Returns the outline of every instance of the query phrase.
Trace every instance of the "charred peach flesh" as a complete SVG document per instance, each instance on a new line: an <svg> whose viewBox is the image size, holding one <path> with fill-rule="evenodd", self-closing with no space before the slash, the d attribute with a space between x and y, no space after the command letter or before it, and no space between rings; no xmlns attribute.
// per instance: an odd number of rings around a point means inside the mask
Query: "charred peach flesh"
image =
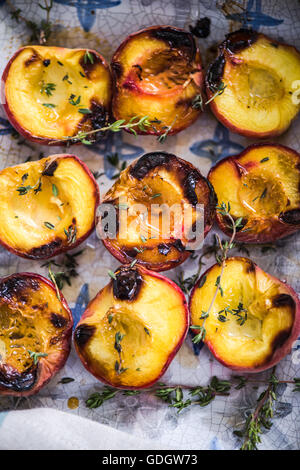
<svg viewBox="0 0 300 470"><path fill-rule="evenodd" d="M113 72L115 89L113 101L113 113L115 118L128 121L135 116L148 116L154 128L148 128L144 133L160 135L165 133L166 129L171 126L168 134L174 134L187 127L195 121L199 115L200 109L193 108L193 102L197 95L201 94L203 78L200 55L192 35L184 30L168 26L154 26L132 34L124 41L113 56L111 67Z"/></svg>
<svg viewBox="0 0 300 470"><path fill-rule="evenodd" d="M215 190L219 202L230 203L231 215L236 219L242 217L241 230L236 234L236 239L245 242L262 243L271 242L288 235L300 229L300 156L293 149L277 144L261 144L250 146L237 156L225 158L216 164L210 171L208 177ZM228 220L221 214L217 212L217 221L220 227L227 235L231 235Z"/></svg>
<svg viewBox="0 0 300 470"><path fill-rule="evenodd" d="M2 279L0 283L0 395L28 396L38 392L63 366L69 354L73 321L71 312L62 295L56 291L55 286L45 278L39 275L31 273L18 273Z"/></svg>
<svg viewBox="0 0 300 470"><path fill-rule="evenodd" d="M92 50L59 48L60 47L34 46L27 46L18 50L10 60L3 73L2 80L4 84L5 110L10 121L17 131L26 138L44 144L56 145L62 141L66 143L65 137L73 136L81 132L90 131L106 125L109 118L111 95L111 79L108 65L100 54Z"/></svg>
<svg viewBox="0 0 300 470"><path fill-rule="evenodd" d="M106 194L102 203L111 204L115 207L118 220L116 237L104 238L103 242L108 250L121 262L128 263L134 260L150 269L160 271L172 268L183 262L192 253L189 249L189 243L195 235L194 224L202 221L202 229L205 236L211 228L214 216L215 199L213 190L206 180L192 164L165 152L147 153L122 172L120 178ZM127 216L127 229L122 230L123 216ZM197 204L204 206L204 217L196 208ZM169 213L170 226L164 225ZM183 212L190 207L191 213ZM186 230L181 230L184 225Z"/></svg>
<svg viewBox="0 0 300 470"><path fill-rule="evenodd" d="M249 30L241 30L227 35L225 40L219 47L219 54L216 60L211 64L206 77L206 88L211 108L217 118L226 126L234 132L251 137L267 137L283 134L299 111L300 104L293 100L294 86L300 78L300 53L293 47L277 42L260 33Z"/></svg>
<svg viewBox="0 0 300 470"><path fill-rule="evenodd" d="M266 273L250 260L246 258L228 258L221 281L221 287L208 317L205 321L206 336L204 340L216 359L231 369L243 372L258 372L272 367L290 352L293 343L300 334L300 301L292 288L278 279ZM191 294L190 303L191 321L193 325L201 326L203 321L199 317L207 311L216 288L216 282L221 272L221 267L217 264L209 269L202 277Z"/></svg>
<svg viewBox="0 0 300 470"><path fill-rule="evenodd" d="M33 259L48 258L73 248L82 242L91 232L94 228L95 213L99 200L99 193L98 186L92 174L84 163L74 155L63 154L51 156L34 162L29 162L5 169L0 172L0 205L2 209L0 213L0 243L10 251L20 256Z"/></svg>
<svg viewBox="0 0 300 470"><path fill-rule="evenodd" d="M184 295L177 285L161 275L136 266L122 266L115 272L113 280L101 290L88 306L75 330L74 338L77 351L84 366L98 379L112 386L122 388L143 388L151 385L163 374L183 342L188 328L188 312Z"/></svg>

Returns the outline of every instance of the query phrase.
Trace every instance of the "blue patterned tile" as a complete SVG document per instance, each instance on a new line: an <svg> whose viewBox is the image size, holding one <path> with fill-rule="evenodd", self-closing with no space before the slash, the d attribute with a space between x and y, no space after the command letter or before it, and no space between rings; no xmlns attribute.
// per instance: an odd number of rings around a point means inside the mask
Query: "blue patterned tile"
<svg viewBox="0 0 300 470"><path fill-rule="evenodd" d="M269 27L276 26L284 22L284 20L275 18L262 12L262 0L249 0L246 8L243 12L226 15L226 19L241 22L244 28L249 28L253 29L257 31L261 26L265 26Z"/></svg>
<svg viewBox="0 0 300 470"><path fill-rule="evenodd" d="M75 307L71 309L72 311L74 322L74 328L75 328L82 315L86 308L88 304L90 299L89 294L89 287L87 283L83 284L80 290L78 297L77 296Z"/></svg>
<svg viewBox="0 0 300 470"><path fill-rule="evenodd" d="M245 148L240 144L233 141L230 138L229 130L220 123L218 123L215 130L213 138L195 142L190 146L190 151L200 157L205 157L210 159L214 163L223 158L231 155L235 155L241 152Z"/></svg>
<svg viewBox="0 0 300 470"><path fill-rule="evenodd" d="M94 24L96 16L95 10L100 9L105 9L115 7L121 4L121 0L79 0L75 1L65 0L55 0L58 4L68 5L76 8L78 18L82 27L86 32L90 31Z"/></svg>

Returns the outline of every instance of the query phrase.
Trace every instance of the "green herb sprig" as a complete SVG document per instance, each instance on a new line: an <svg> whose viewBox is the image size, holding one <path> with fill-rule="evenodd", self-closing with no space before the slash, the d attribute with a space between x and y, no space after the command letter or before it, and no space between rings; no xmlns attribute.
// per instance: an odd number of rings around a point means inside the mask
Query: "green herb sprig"
<svg viewBox="0 0 300 470"><path fill-rule="evenodd" d="M206 106L207 105L212 101L218 96L224 93L225 89L226 89L227 85L225 85L223 81L222 81L216 89L212 97L205 102L204 103L203 98L201 94L196 95L192 103L192 108L195 109L201 109L202 113L205 105Z"/></svg>
<svg viewBox="0 0 300 470"><path fill-rule="evenodd" d="M157 139L159 143L164 143L166 140L171 130L172 130L175 123L177 119L177 116L175 116L175 118L171 124L170 126L163 126L162 128L164 131L164 133L159 136L158 137Z"/></svg>
<svg viewBox="0 0 300 470"><path fill-rule="evenodd" d="M205 339L206 333L205 324L206 320L209 316L219 291L222 297L224 293L221 282L225 267L229 251L234 247L234 241L236 234L237 228L241 227L242 223L242 218L234 220L230 213L231 208L229 201L227 204L223 202L215 209L223 216L228 218L232 232L232 234L229 243L228 241L222 242L219 236L216 235L221 253L221 256L217 255L217 260L221 267L221 271L219 276L217 278L215 284L216 288L212 299L207 311L203 312L199 319L203 319L202 325L192 325L190 328L194 330L198 328L199 333L194 337L192 341L196 344Z"/></svg>
<svg viewBox="0 0 300 470"><path fill-rule="evenodd" d="M92 64L94 64L94 57L92 53L89 51L87 49L84 55L84 62L86 65L89 61Z"/></svg>
<svg viewBox="0 0 300 470"><path fill-rule="evenodd" d="M107 155L107 159L110 164L115 167L117 171L111 178L113 180L117 179L119 178L121 173L127 166L127 161L121 161L117 152L114 152L114 153Z"/></svg>
<svg viewBox="0 0 300 470"><path fill-rule="evenodd" d="M33 358L33 361L35 365L37 365L39 361L40 358L42 357L46 357L49 355L46 353L41 353L28 350L28 352L31 358Z"/></svg>
<svg viewBox="0 0 300 470"><path fill-rule="evenodd" d="M55 91L56 87L56 84L54 83L45 83L43 80L40 91L42 95L44 93L48 96L52 96L53 93L51 92Z"/></svg>
<svg viewBox="0 0 300 470"><path fill-rule="evenodd" d="M187 408L194 406L205 407L209 405L219 396L229 396L233 390L240 390L248 385L256 384L260 385L261 381L251 380L243 376L234 376L227 380L220 379L215 376L211 378L209 385L193 387L178 385L167 385L163 383L159 383L151 388L140 390L124 390L116 389L112 387L104 386L101 391L92 393L87 399L85 403L87 408L94 409L102 406L105 401L115 398L118 395L128 396L146 394L150 394L166 403L172 408L176 409L178 413ZM276 388L278 384L285 384L296 385L295 392L300 392L300 378L295 378L292 380L278 380L273 371L272 375L267 383L268 387L258 398L257 406L246 422L243 430L238 430L234 431L235 435L244 440L240 449L255 449L260 441L261 428L262 424L268 430L271 426L271 420L273 416L273 408L276 397Z"/></svg>
<svg viewBox="0 0 300 470"><path fill-rule="evenodd" d="M45 45L49 38L52 32L52 24L50 20L50 15L53 5L53 0L44 0L44 4L38 3L38 7L46 12L46 19L43 19L39 25L31 20L27 20L22 14L21 16L22 10L14 6L11 0L7 0L7 4L8 4L11 10L11 17L18 22L23 21L27 27L31 32L30 42L37 43L37 42L42 45Z"/></svg>
<svg viewBox="0 0 300 470"><path fill-rule="evenodd" d="M257 446L261 441L261 435L264 429L269 430L272 426L272 419L274 415L274 405L277 399L276 392L277 387L280 382L275 375L275 366L274 368L268 382L267 388L261 393L257 400L257 405L254 411L249 416L246 421L243 429L234 431L234 434L238 437L244 439L240 450L257 450Z"/></svg>
<svg viewBox="0 0 300 470"><path fill-rule="evenodd" d="M61 268L61 270L55 273L51 270L52 275L53 279L49 276L51 280L55 279L55 283L60 291L62 290L66 282L70 287L72 283L72 279L78 276L77 268L79 265L77 258L82 254L84 250L81 250L77 252L71 254L66 252L63 257L59 263L53 260L47 262L41 265L41 267L47 267L49 270L49 266L53 266Z"/></svg>
<svg viewBox="0 0 300 470"><path fill-rule="evenodd" d="M25 186L23 185L17 188L16 189L20 196L22 196L26 194L31 190L33 190L35 194L36 194L42 190L42 188L41 177L40 177L33 187L32 185L27 185ZM24 175L23 174L22 180L23 184L25 182L28 176L28 174ZM26 177L26 178L23 177L27 176Z"/></svg>
<svg viewBox="0 0 300 470"><path fill-rule="evenodd" d="M69 245L74 244L77 238L77 226L76 224L72 224L67 228L69 229L64 229L64 232L67 238L67 241Z"/></svg>
<svg viewBox="0 0 300 470"><path fill-rule="evenodd" d="M148 129L153 127L153 121L150 120L148 116L133 116L129 121L123 120L125 119L118 120L101 128L90 130L92 131L81 131L74 136L65 136L60 140L67 141L70 143L75 143L80 142L86 145L92 145L93 141L89 140L88 137L101 132L111 131L112 132L119 132L124 129L128 131L137 136L137 130L144 132ZM164 142L166 139L173 126L175 121L170 126L166 126L164 134L157 136L157 140L160 142ZM52 143L56 143L56 141L52 141Z"/></svg>
<svg viewBox="0 0 300 470"><path fill-rule="evenodd" d="M123 391L119 389L115 389L111 387L107 386L104 386L101 392L96 392L91 394L85 403L87 408L92 409L97 408L103 405L104 402L113 398L118 394L123 394L121 395L128 396L137 395L141 393L140 391L136 390L125 390Z"/></svg>
<svg viewBox="0 0 300 470"><path fill-rule="evenodd" d="M49 278L53 283L55 287L56 293L56 295L59 301L61 302L61 298L60 291L57 284L55 275L54 274L51 268L51 264L49 262L48 271L48 276Z"/></svg>
<svg viewBox="0 0 300 470"><path fill-rule="evenodd" d="M117 333L116 331L115 338L114 349L117 351L118 355L118 360L115 361L115 370L118 375L125 372L127 369L122 366L123 362L122 357L122 349L121 342L123 339L125 335L120 333L119 330Z"/></svg>

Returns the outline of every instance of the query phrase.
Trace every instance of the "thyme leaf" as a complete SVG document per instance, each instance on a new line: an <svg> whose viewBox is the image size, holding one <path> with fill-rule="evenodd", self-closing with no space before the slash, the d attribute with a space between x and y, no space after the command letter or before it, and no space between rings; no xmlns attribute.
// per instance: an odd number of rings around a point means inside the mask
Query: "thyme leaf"
<svg viewBox="0 0 300 470"><path fill-rule="evenodd" d="M47 221L44 222L45 227L46 227L51 230L54 230L55 228L55 226L51 223Z"/></svg>
<svg viewBox="0 0 300 470"><path fill-rule="evenodd" d="M28 350L28 352L31 358L33 358L33 361L35 365L37 365L39 361L39 358L43 357L47 357L49 355L46 353L41 353Z"/></svg>
<svg viewBox="0 0 300 470"><path fill-rule="evenodd" d="M42 104L45 108L46 107L51 109L56 107L56 105L51 103L44 103Z"/></svg>
<svg viewBox="0 0 300 470"><path fill-rule="evenodd" d="M116 280L116 276L114 272L110 270L109 269L108 274L113 280Z"/></svg>
<svg viewBox="0 0 300 470"><path fill-rule="evenodd" d="M48 274L49 278L53 283L55 287L56 291L56 294L59 301L61 301L61 297L60 293L56 280L55 276L51 269L51 263L49 263L48 270Z"/></svg>
<svg viewBox="0 0 300 470"><path fill-rule="evenodd" d="M42 95L44 93L48 96L52 96L52 92L55 91L56 87L56 84L54 83L45 83L43 80L40 91Z"/></svg>
<svg viewBox="0 0 300 470"><path fill-rule="evenodd" d="M224 93L225 89L226 89L227 85L226 86L222 80L221 82L217 88L214 94L209 100L205 102L205 105L209 104L212 101L218 96Z"/></svg>
<svg viewBox="0 0 300 470"><path fill-rule="evenodd" d="M68 228L68 230L64 229L64 232L67 238L68 244L74 244L77 238L77 227L75 223L72 223Z"/></svg>
<svg viewBox="0 0 300 470"><path fill-rule="evenodd" d="M87 49L84 55L84 63L91 62L89 63L94 64L94 57L92 53L89 51Z"/></svg>

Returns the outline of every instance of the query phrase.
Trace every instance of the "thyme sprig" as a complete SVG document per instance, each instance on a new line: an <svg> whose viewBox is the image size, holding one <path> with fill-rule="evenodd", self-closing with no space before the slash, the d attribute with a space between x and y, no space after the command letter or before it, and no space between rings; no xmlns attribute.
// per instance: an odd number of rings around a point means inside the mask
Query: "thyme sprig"
<svg viewBox="0 0 300 470"><path fill-rule="evenodd" d="M28 350L28 352L31 358L33 358L34 365L37 365L39 361L40 358L42 357L46 357L49 355L46 353L41 353Z"/></svg>
<svg viewBox="0 0 300 470"><path fill-rule="evenodd" d="M229 251L234 247L234 241L236 234L236 230L241 226L242 222L242 218L234 220L230 212L231 209L229 201L227 204L223 202L215 208L220 214L228 218L232 232L230 240L225 242L221 241L219 235L216 235L221 253L220 255L216 255L216 259L221 267L221 271L219 275L216 280L215 285L216 288L212 299L210 303L207 311L203 311L200 317L203 321L201 326L199 325L192 325L190 328L199 330L199 333L194 337L192 341L196 344L205 339L206 333L205 324L206 320L209 316L215 301L218 293L220 292L221 296L223 296L223 289L221 285L221 282L225 267Z"/></svg>
<svg viewBox="0 0 300 470"><path fill-rule="evenodd" d="M40 266L49 268L53 265L53 266L61 268L61 270L57 272L54 272L51 270L52 275L59 290L62 290L66 282L70 287L72 283L72 279L78 276L77 268L79 264L78 265L77 257L81 255L84 250L79 251L71 254L69 253L65 253L62 258L61 262L53 261L55 260L48 261ZM53 281L49 275L50 279Z"/></svg>
<svg viewBox="0 0 300 470"><path fill-rule="evenodd" d="M115 121L112 123L100 128L89 131L81 131L74 136L67 136L62 138L62 140L70 141L71 143L75 143L80 142L86 145L91 145L93 142L87 139L88 136L101 132L109 131L114 132L120 132L123 128L137 136L136 128L137 130L144 131L150 127L152 127L152 124L149 120L148 116L138 117L140 116L134 116L127 122L123 119Z"/></svg>
<svg viewBox="0 0 300 470"><path fill-rule="evenodd" d="M60 140L67 141L70 143L76 143L80 142L86 145L91 145L94 143L93 140L89 140L88 137L101 132L111 131L112 132L119 132L123 129L130 132L136 136L137 136L137 130L144 132L151 128L157 132L153 124L153 123L158 121L150 120L148 116L141 117L137 115L132 117L129 121L122 119L115 121L112 123L100 128L94 129L90 131L82 131L78 132L75 136L66 136L61 138ZM165 132L161 135L157 135L157 140L161 143L165 141L173 126L177 117L170 126L164 126ZM56 143L56 141L52 141L51 143Z"/></svg>
<svg viewBox="0 0 300 470"><path fill-rule="evenodd" d="M239 302L238 306L236 309L232 309L228 306L218 312L218 320L222 322L224 322L228 321L227 315L230 314L237 317L236 319L237 323L241 326L246 322L248 316L248 312L246 308L244 308L243 303Z"/></svg>
<svg viewBox="0 0 300 470"><path fill-rule="evenodd" d="M202 268L206 264L202 259L211 254L212 254L216 257L219 250L219 246L218 241L216 236L214 236L213 242L205 248L204 252L199 256L198 263L198 268L195 274L187 278L183 278L183 272L182 270L175 280L176 284L180 287L185 294L189 294L190 290L194 287L200 276ZM194 258L193 259L197 258L197 254L195 257L193 254Z"/></svg>
<svg viewBox="0 0 300 470"><path fill-rule="evenodd" d="M167 137L172 129L177 119L177 117L176 115L173 121L170 126L163 126L162 128L164 131L164 133L159 136L158 137L157 139L159 143L164 143L166 141Z"/></svg>
<svg viewBox="0 0 300 470"><path fill-rule="evenodd" d="M89 63L94 64L94 57L92 53L89 51L87 49L84 55L84 63L87 64L87 62L91 62Z"/></svg>
<svg viewBox="0 0 300 470"><path fill-rule="evenodd" d="M100 392L93 392L87 399L85 403L87 408L93 409L102 406L104 402L116 397L118 395L128 396L146 394L150 394L166 403L172 408L176 409L178 413L191 406L195 406L206 407L219 396L229 396L233 390L239 390L247 386L247 384L260 384L260 381L250 380L243 376L234 376L227 380L220 379L214 375L207 386L203 386L191 387L183 385L167 385L163 383L159 383L151 388L140 390L122 390L107 386L103 387ZM234 431L235 435L246 440L241 447L249 448L247 430L249 430L253 442L253 435L260 436L256 424L250 424L253 418L257 420L258 416L262 419L261 424L263 422L270 427L274 402L276 398L275 394L277 385L282 383L296 385L295 391L300 393L300 378L295 378L292 380L278 380L273 371L273 373L268 384L267 393L263 392L258 399L258 405L255 411L251 415L245 431Z"/></svg>
<svg viewBox="0 0 300 470"><path fill-rule="evenodd" d="M222 95L224 92L227 86L228 85L225 85L223 81L221 81L214 94L205 104L207 105L208 104L212 101L218 96Z"/></svg>
<svg viewBox="0 0 300 470"><path fill-rule="evenodd" d="M39 25L31 20L27 20L24 16L21 15L22 11L23 10L15 8L11 0L7 0L7 4L8 4L11 10L11 17L19 23L21 19L27 27L31 32L30 42L36 43L37 42L42 45L46 44L52 32L52 24L50 20L50 15L53 5L53 0L44 0L44 4L38 3L38 7L46 12L46 19L43 19Z"/></svg>
<svg viewBox="0 0 300 470"><path fill-rule="evenodd" d="M22 196L26 194L31 190L33 190L35 194L36 194L42 190L41 176L36 183L33 186L31 185L24 186L24 184L17 188L16 189L20 196ZM25 175L23 175L22 180L23 184L25 182L28 176L28 174L25 174ZM26 175L27 175L25 179L24 176Z"/></svg>
<svg viewBox="0 0 300 470"><path fill-rule="evenodd" d="M121 393L122 395L127 396L137 395L141 393L140 391L136 390L125 390L115 389L111 387L107 386L104 386L101 392L96 392L90 395L88 399L87 399L85 403L87 408L93 409L102 406L104 402L111 399L115 397L116 395Z"/></svg>
<svg viewBox="0 0 300 470"><path fill-rule="evenodd" d="M48 270L48 276L51 281L52 281L55 287L56 293L56 295L59 301L61 302L61 298L60 291L57 284L56 278L51 268L51 263L49 263Z"/></svg>
<svg viewBox="0 0 300 470"><path fill-rule="evenodd" d="M69 229L64 228L64 232L67 238L67 241L69 245L74 244L77 238L77 225L73 223L67 228Z"/></svg>
<svg viewBox="0 0 300 470"><path fill-rule="evenodd" d="M48 96L52 96L53 93L51 92L55 91L56 87L56 84L54 83L48 82L50 83L44 83L46 82L42 81L40 92L41 94L45 93Z"/></svg>
<svg viewBox="0 0 300 470"><path fill-rule="evenodd" d="M125 161L125 160L121 162L119 156L117 152L115 152L107 156L107 158L108 162L118 170L110 179L114 180L120 177L121 172L127 167L127 161Z"/></svg>
<svg viewBox="0 0 300 470"><path fill-rule="evenodd" d="M178 413L179 413L185 408L191 405L198 405L202 407L206 406L214 400L218 396L228 396L232 385L229 380L220 380L215 375L207 386L190 387L179 385L173 386L169 386L163 383L158 383L158 385L147 389L139 390L122 390L107 386L103 387L102 391L91 394L85 402L88 408L97 408L103 405L104 402L115 397L117 394L121 394L125 396L137 395L143 393L148 393L152 394L169 405L171 408L176 408ZM185 398L185 392L187 392L189 397Z"/></svg>
<svg viewBox="0 0 300 470"><path fill-rule="evenodd" d="M201 109L202 113L205 105L206 106L207 105L212 101L218 96L224 93L225 89L227 86L227 84L226 86L222 80L221 82L217 88L213 96L205 102L203 100L201 93L195 96L195 97L192 103L192 108L195 109Z"/></svg>
<svg viewBox="0 0 300 470"><path fill-rule="evenodd" d="M257 400L257 405L255 409L248 417L245 423L243 430L234 431L235 435L243 439L241 450L257 450L258 443L261 443L261 434L263 433L263 429L268 430L272 427L272 419L274 415L274 405L277 399L276 392L277 387L280 382L275 374L276 367L274 367L268 382L267 388L261 393Z"/></svg>

